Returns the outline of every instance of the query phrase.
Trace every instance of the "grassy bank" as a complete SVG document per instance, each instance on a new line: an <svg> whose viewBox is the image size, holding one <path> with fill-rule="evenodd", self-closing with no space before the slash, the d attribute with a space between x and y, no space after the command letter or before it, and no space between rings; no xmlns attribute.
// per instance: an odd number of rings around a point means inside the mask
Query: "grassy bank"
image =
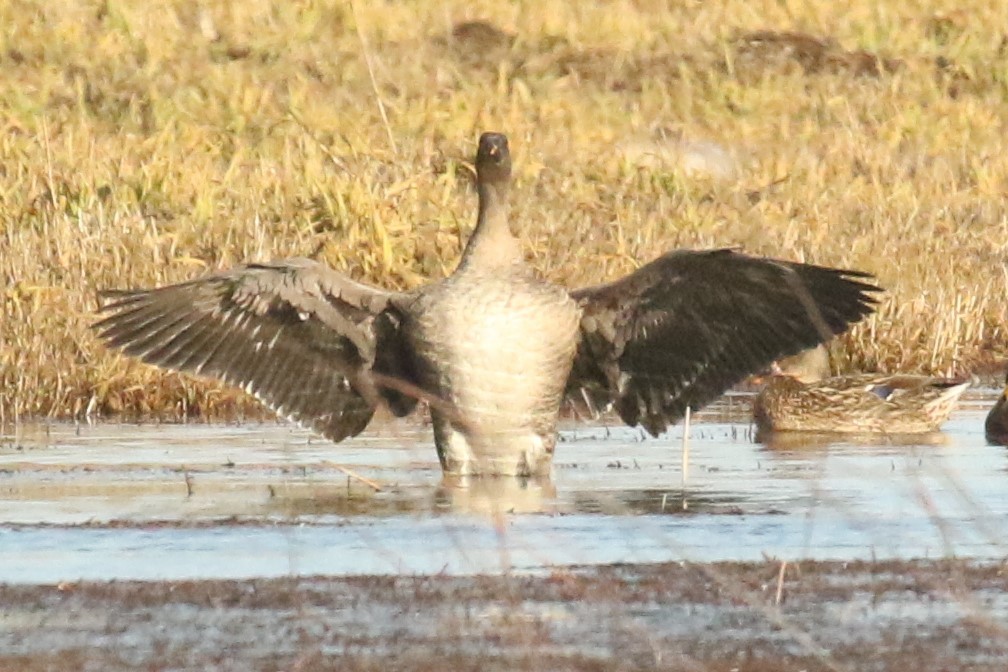
<svg viewBox="0 0 1008 672"><path fill-rule="evenodd" d="M151 285L180 280L219 266L291 255L312 255L361 279L406 289L451 270L473 219L475 205L464 163L480 130L508 131L517 164L516 208L533 262L551 279L578 285L620 274L672 247L740 245L750 252L868 270L888 289L877 315L840 340L835 349L840 369L964 372L999 366L1008 354L1006 303L1008 232L1008 5L971 0L965 3L727 1L722 3L571 2L358 2L280 3L148 3L139 1L46 3L14 0L0 7L0 288L0 421L26 415L69 415L100 411L229 413L253 408L245 397L204 382L156 371L105 352L89 332L98 288ZM714 142L731 158L731 176L713 179L674 167L674 160L644 167L628 148L656 139L662 147Z"/></svg>

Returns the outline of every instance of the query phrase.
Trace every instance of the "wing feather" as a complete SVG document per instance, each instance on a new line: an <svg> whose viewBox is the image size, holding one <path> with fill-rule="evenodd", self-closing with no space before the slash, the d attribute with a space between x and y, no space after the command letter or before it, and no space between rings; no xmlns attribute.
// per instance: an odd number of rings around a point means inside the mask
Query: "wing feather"
<svg viewBox="0 0 1008 672"><path fill-rule="evenodd" d="M588 395L596 405L611 401L623 420L657 435L682 416L687 406L698 409L747 376L762 369L775 360L821 343L870 313L875 305L874 293L880 291L865 273L748 256L729 249L670 252L618 281L571 292L582 307L581 338L566 391L574 401Z"/></svg>
<svg viewBox="0 0 1008 672"><path fill-rule="evenodd" d="M401 295L358 283L312 260L295 259L269 264L252 264L175 285L146 290L107 292L101 320L93 326L106 343L146 362L166 368L214 377L247 390L274 410L336 441L361 432L373 414L377 401L374 389L393 397L395 412L402 414L411 411L416 402L403 399L369 380L373 371L410 382L412 374L404 357L384 357L376 368L376 355L384 348L400 354L398 319L382 319L382 329L374 328L378 316L394 312Z"/></svg>

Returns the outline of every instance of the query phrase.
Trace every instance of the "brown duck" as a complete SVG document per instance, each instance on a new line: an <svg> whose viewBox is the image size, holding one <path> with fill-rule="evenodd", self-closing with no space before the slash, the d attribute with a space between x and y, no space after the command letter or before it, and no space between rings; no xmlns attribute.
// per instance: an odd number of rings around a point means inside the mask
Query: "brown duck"
<svg viewBox="0 0 1008 672"><path fill-rule="evenodd" d="M985 436L990 443L1004 445L1008 445L1008 377L1006 377L1005 384L1005 388L986 417L985 424Z"/></svg>
<svg viewBox="0 0 1008 672"><path fill-rule="evenodd" d="M863 273L747 256L731 250L672 251L614 282L572 291L539 279L526 264L509 215L510 158L506 136L488 132L480 137L475 167L479 204L476 226L456 270L449 277L405 293L363 285L313 260L297 259L245 265L180 284L145 290L111 292L96 328L104 342L154 365L217 378L248 391L273 410L337 442L362 432L381 403L400 416L411 412L420 398L430 402L436 448L447 474L548 475L563 399L610 402L623 420L657 435L682 416L687 406L701 408L739 380L778 359L815 345L872 312L876 288Z"/></svg>
<svg viewBox="0 0 1008 672"><path fill-rule="evenodd" d="M759 432L805 431L809 432L874 434L913 434L937 431L948 418L970 381L905 374L860 374L830 377L828 353L822 345L782 360L774 365L774 373L754 400L754 418Z"/></svg>

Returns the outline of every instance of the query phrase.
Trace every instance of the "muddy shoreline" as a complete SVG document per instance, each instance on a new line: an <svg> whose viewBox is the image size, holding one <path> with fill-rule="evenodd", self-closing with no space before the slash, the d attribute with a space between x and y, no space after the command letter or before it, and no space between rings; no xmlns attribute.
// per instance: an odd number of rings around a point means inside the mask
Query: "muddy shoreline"
<svg viewBox="0 0 1008 672"><path fill-rule="evenodd" d="M0 670L116 670L141 669L292 670L624 670L675 669L760 671L765 670L1005 670L1008 663L1008 562L986 563L956 560L881 562L808 562L782 563L686 563L564 568L540 575L336 577L145 582L122 581L66 583L58 585L0 585Z"/></svg>

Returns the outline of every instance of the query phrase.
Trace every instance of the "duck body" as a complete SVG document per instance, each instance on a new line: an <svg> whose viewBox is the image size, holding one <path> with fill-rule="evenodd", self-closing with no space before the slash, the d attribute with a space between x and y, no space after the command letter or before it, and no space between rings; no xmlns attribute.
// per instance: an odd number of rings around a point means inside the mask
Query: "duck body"
<svg viewBox="0 0 1008 672"><path fill-rule="evenodd" d="M1008 445L1008 379L1006 379L1006 386L985 419L985 437L989 443L1001 445Z"/></svg>
<svg viewBox="0 0 1008 672"><path fill-rule="evenodd" d="M527 266L509 214L510 156L506 136L489 132L481 135L475 165L479 205L476 225L455 271L449 277L404 293L360 283L316 261L301 258L243 265L182 283L149 289L106 291L102 319L93 326L107 345L159 367L215 378L246 390L279 414L338 442L363 432L380 405L403 417L423 399L430 406L437 452L445 475L547 475L552 461L560 406L565 400L611 406L625 423L658 435L690 409L699 409L749 374L825 340L873 311L877 288L865 273L787 261L752 257L730 249L670 251L616 281L569 291L541 279Z"/></svg>
<svg viewBox="0 0 1008 672"><path fill-rule="evenodd" d="M948 419L958 399L970 383L964 381L911 375L887 375L865 374L833 377L809 383L789 375L775 374L754 399L754 419L759 432L787 432L908 434L934 432Z"/></svg>

